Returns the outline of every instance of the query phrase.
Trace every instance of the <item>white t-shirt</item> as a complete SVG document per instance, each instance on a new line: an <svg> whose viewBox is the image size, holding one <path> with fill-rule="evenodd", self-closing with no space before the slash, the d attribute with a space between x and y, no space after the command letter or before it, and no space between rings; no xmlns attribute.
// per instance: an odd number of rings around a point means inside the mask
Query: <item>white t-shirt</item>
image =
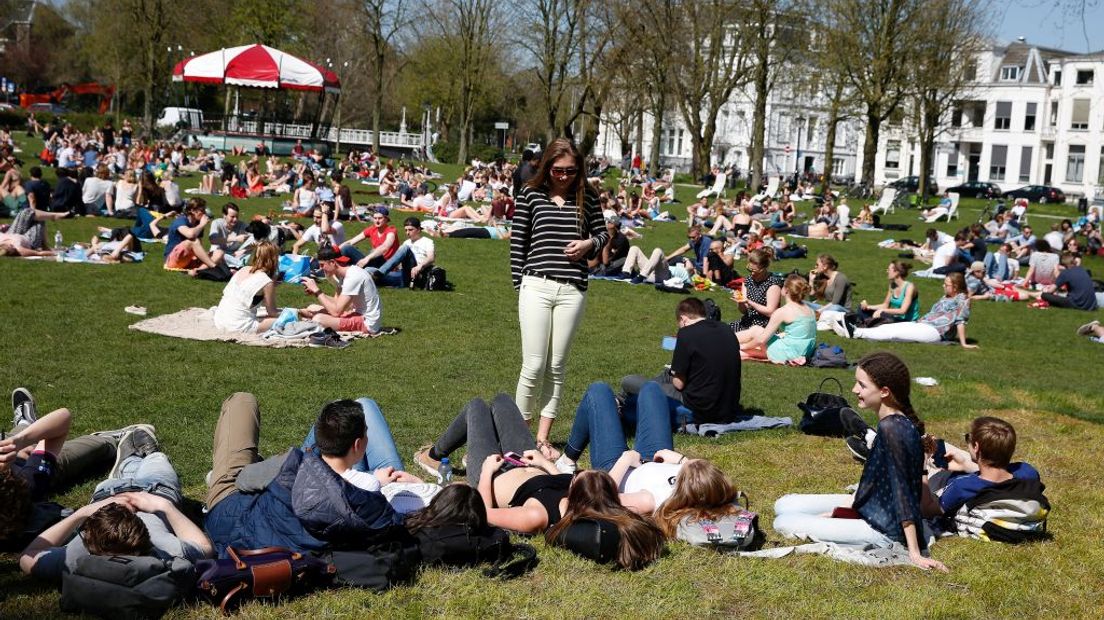
<svg viewBox="0 0 1104 620"><path fill-rule="evenodd" d="M942 231L937 231L937 236L935 240L931 242L931 249L934 251L946 244L953 244L954 240L954 237Z"/></svg>
<svg viewBox="0 0 1104 620"><path fill-rule="evenodd" d="M87 205L103 206L105 202L105 196L111 191L115 184L110 180L92 176L85 179L82 188L82 202Z"/></svg>
<svg viewBox="0 0 1104 620"><path fill-rule="evenodd" d="M1043 238L1050 246L1053 252L1059 253L1063 250L1065 243L1064 235L1060 231L1052 230L1044 235Z"/></svg>
<svg viewBox="0 0 1104 620"><path fill-rule="evenodd" d="M419 483L393 482L381 487L379 480L372 472L364 472L348 469L341 476L352 485L364 490L372 492L381 492L395 511L403 515L409 514L425 508L442 489L439 485L431 483Z"/></svg>
<svg viewBox="0 0 1104 620"><path fill-rule="evenodd" d="M641 491L646 491L652 494L655 502L655 509L659 508L672 494L676 477L682 466L681 464L647 462L629 472L622 483L622 492L631 493Z"/></svg>
<svg viewBox="0 0 1104 620"><path fill-rule="evenodd" d="M935 251L932 261L932 269L943 267L951 263L958 249L956 244L952 241L951 243L942 243Z"/></svg>
<svg viewBox="0 0 1104 620"><path fill-rule="evenodd" d="M373 332L379 331L382 327L382 316L380 299L374 281L364 269L355 265L351 265L346 268L345 276L340 282L340 294L351 296L353 304L353 310L364 317L365 328Z"/></svg>
<svg viewBox="0 0 1104 620"><path fill-rule="evenodd" d="M319 225L313 224L302 235L301 240L305 242L313 242L321 244L320 240L324 235ZM333 231L330 235L332 244L339 245L345 242L345 235L342 223L338 221L333 221L329 223Z"/></svg>
<svg viewBox="0 0 1104 620"><path fill-rule="evenodd" d="M434 251L435 246L433 240L426 236L422 236L416 242L408 238L402 245L410 247L415 259L417 265L421 265L426 263L429 257Z"/></svg>

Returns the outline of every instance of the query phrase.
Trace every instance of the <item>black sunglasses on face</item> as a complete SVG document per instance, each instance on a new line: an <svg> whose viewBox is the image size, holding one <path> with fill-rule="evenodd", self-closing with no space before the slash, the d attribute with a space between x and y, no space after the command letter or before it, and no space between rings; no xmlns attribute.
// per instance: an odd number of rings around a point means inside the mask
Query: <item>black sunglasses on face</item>
<svg viewBox="0 0 1104 620"><path fill-rule="evenodd" d="M552 167L550 171L552 175L562 177L567 177L575 175L577 172L577 168L573 167L561 168L563 167Z"/></svg>

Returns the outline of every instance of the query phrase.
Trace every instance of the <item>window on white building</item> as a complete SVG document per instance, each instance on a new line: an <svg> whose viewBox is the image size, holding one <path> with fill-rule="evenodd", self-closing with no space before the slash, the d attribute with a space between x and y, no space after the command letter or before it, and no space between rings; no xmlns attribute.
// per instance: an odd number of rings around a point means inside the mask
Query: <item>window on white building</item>
<svg viewBox="0 0 1104 620"><path fill-rule="evenodd" d="M844 165L845 161L841 158L833 158L832 163L832 175L839 176L844 174Z"/></svg>
<svg viewBox="0 0 1104 620"><path fill-rule="evenodd" d="M891 140L887 142L887 150L885 164L886 169L899 169L900 161L901 142L898 140Z"/></svg>
<svg viewBox="0 0 1104 620"><path fill-rule="evenodd" d="M964 69L964 78L969 81L977 80L978 66L977 61L972 59L968 61Z"/></svg>
<svg viewBox="0 0 1104 620"><path fill-rule="evenodd" d="M1019 178L1019 182L1026 183L1030 182L1030 174L1032 162L1033 148L1032 146L1023 146L1021 152Z"/></svg>
<svg viewBox="0 0 1104 620"><path fill-rule="evenodd" d="M1045 159L1049 161L1054 159L1054 142L1047 142L1044 146Z"/></svg>
<svg viewBox="0 0 1104 620"><path fill-rule="evenodd" d="M1059 68L1054 71L1054 85L1061 86L1062 80L1062 72Z"/></svg>
<svg viewBox="0 0 1104 620"><path fill-rule="evenodd" d="M817 117L809 117L807 121L806 136L805 140L807 145L811 145L813 142L817 127Z"/></svg>
<svg viewBox="0 0 1104 620"><path fill-rule="evenodd" d="M1078 70L1076 74L1076 85L1092 85L1094 80L1094 70Z"/></svg>
<svg viewBox="0 0 1104 620"><path fill-rule="evenodd" d="M1070 145L1069 147L1065 181L1071 183L1081 183L1084 175L1085 153L1085 145Z"/></svg>
<svg viewBox="0 0 1104 620"><path fill-rule="evenodd" d="M1104 186L1104 147L1101 148L1100 156L1098 162L1098 172L1097 185Z"/></svg>
<svg viewBox="0 0 1104 620"><path fill-rule="evenodd" d="M685 132L681 129L678 130L677 145L677 149L678 149L677 153L680 154L683 152L683 144Z"/></svg>
<svg viewBox="0 0 1104 620"><path fill-rule="evenodd" d="M1020 74L1020 66L1002 66L1000 72L1000 81L1017 81Z"/></svg>
<svg viewBox="0 0 1104 620"><path fill-rule="evenodd" d="M995 116L994 129L999 130L1009 130L1011 121L1011 102L1003 101L1005 102L999 101L996 104L996 111Z"/></svg>
<svg viewBox="0 0 1104 620"><path fill-rule="evenodd" d="M951 177L956 177L958 174L958 168L959 152L955 150L948 154L946 173L946 176Z"/></svg>
<svg viewBox="0 0 1104 620"><path fill-rule="evenodd" d="M671 156L675 155L675 129L667 129L667 145L666 154Z"/></svg>
<svg viewBox="0 0 1104 620"><path fill-rule="evenodd" d="M962 126L963 116L963 107L961 102L954 103L951 116L951 126L957 128Z"/></svg>
<svg viewBox="0 0 1104 620"><path fill-rule="evenodd" d="M1087 130L1089 121L1090 111L1090 99L1074 99L1072 109L1070 130Z"/></svg>
<svg viewBox="0 0 1104 620"><path fill-rule="evenodd" d="M1049 123L1051 127L1056 127L1058 123L1059 101L1052 101L1050 108L1050 114Z"/></svg>
<svg viewBox="0 0 1104 620"><path fill-rule="evenodd" d="M989 181L997 181L1004 180L1006 171L1007 149L1007 145L992 145L991 149Z"/></svg>
<svg viewBox="0 0 1104 620"><path fill-rule="evenodd" d="M1029 102L1026 106L1026 110L1024 122L1024 131L1034 131L1036 122L1037 103Z"/></svg>

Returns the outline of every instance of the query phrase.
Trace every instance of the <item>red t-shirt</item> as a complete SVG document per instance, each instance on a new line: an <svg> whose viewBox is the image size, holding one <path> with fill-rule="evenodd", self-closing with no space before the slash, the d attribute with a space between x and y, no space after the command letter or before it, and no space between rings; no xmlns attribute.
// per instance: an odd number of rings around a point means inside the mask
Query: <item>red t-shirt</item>
<svg viewBox="0 0 1104 620"><path fill-rule="evenodd" d="M376 248L383 244L388 234L395 235L395 241L392 245L382 256L385 260L389 260L395 253L399 246L397 235L397 229L393 226L387 226L383 228L373 226L368 228L368 236L373 248Z"/></svg>

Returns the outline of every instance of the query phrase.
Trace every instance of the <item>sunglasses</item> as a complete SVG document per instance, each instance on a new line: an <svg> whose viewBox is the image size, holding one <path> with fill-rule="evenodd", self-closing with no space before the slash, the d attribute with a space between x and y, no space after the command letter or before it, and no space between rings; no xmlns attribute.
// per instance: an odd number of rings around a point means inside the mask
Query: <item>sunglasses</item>
<svg viewBox="0 0 1104 620"><path fill-rule="evenodd" d="M559 167L553 167L549 170L553 176L560 177L564 178L574 176L577 172L577 167L569 167L565 168Z"/></svg>

